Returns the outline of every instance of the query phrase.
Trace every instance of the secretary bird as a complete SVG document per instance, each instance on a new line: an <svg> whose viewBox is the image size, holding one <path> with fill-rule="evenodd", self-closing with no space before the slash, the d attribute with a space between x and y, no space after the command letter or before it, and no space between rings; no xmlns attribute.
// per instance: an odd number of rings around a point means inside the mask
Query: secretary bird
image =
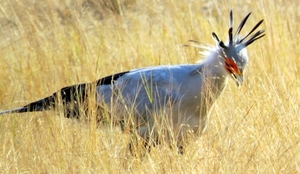
<svg viewBox="0 0 300 174"><path fill-rule="evenodd" d="M67 117L71 117L80 115L77 105L86 102L89 97L94 97L100 110L106 110L112 119L119 120L131 118L132 125L139 135L146 138L156 130L160 123L163 127L169 125L174 132L175 137L182 138L183 133L189 130L202 134L206 128L212 106L222 93L230 78L234 80L237 86L243 85L243 76L248 63L248 57L246 47L264 36L264 30L255 31L261 24L263 20L259 21L248 34L242 37L240 33L251 13L248 14L241 22L233 35L233 18L232 11L230 11L229 19L228 42L224 43L213 31L212 35L217 44L216 46L202 45L196 41L191 41L188 45L207 49L203 53L205 58L202 62L197 64L169 65L158 66L142 68L116 74L100 79L92 83L79 84L63 88L50 96L19 108L0 112L0 114L31 112L47 110L57 107L57 102L59 97L65 108L65 113ZM97 85L95 94L88 94L87 89L93 84Z"/></svg>

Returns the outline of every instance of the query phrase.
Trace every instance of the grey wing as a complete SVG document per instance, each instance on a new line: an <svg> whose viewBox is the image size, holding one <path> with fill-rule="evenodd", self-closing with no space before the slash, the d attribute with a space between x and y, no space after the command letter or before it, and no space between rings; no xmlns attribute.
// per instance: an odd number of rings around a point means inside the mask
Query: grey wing
<svg viewBox="0 0 300 174"><path fill-rule="evenodd" d="M117 105L111 103L113 102L117 102L119 107L124 108L119 110L121 110L134 108L135 112L139 115L145 115L149 112L157 111L164 107L168 107L168 105L177 101L179 97L177 92L178 86L177 82L167 73L163 76L160 74L163 72L151 72L149 71L141 73L130 73L126 74L115 81L114 85L104 85L98 86L97 90L100 97L99 96L98 102L104 102L112 107Z"/></svg>
<svg viewBox="0 0 300 174"><path fill-rule="evenodd" d="M139 115L147 116L153 114L150 112L160 112L164 108L168 108L172 104L178 101L179 96L178 95L178 91L179 87L177 81L170 74L168 70L148 72L144 74L139 74L129 79L125 82L125 86L122 92L123 97L131 104L135 104L136 109Z"/></svg>
<svg viewBox="0 0 300 174"><path fill-rule="evenodd" d="M178 101L179 96L177 92L173 90L163 88L157 87L159 86L154 86L155 89L150 93L145 91L148 91L142 88L139 94L136 98L137 110L143 115L151 114L154 112L159 112L163 109L169 108L172 105Z"/></svg>

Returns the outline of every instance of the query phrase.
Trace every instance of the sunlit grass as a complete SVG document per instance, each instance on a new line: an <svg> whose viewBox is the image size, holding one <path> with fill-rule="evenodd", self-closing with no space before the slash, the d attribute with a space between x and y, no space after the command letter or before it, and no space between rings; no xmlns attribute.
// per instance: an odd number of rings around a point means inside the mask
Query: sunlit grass
<svg viewBox="0 0 300 174"><path fill-rule="evenodd" d="M0 65L1 69L0 98L1 110L17 107L49 95L65 86L83 82L90 82L110 74L137 68L165 64L176 64L193 63L200 59L196 49L181 46L191 38L205 43L214 44L210 32L215 31L223 40L227 40L228 16L229 9L233 9L235 25L249 12L253 12L243 32L249 31L261 18L265 19L263 26L267 34L264 38L256 42L248 48L250 62L245 78L245 83L241 89L237 89L234 82L230 81L229 85L215 106L206 131L202 137L198 137L187 145L184 155L180 155L166 144L159 145L140 158L130 155L128 145L131 140L130 134L106 125L99 130L94 122L90 123L64 118L59 111L5 115L0 117L0 173L152 173L300 173L300 148L299 103L300 95L298 74L299 70L298 56L300 52L298 48L299 28L299 13L297 1L274 2L269 0L256 2L224 1L156 1L142 2L129 0L121 4L118 9L104 7L100 4L92 5L86 2L98 2L78 0L70 2L50 1L46 0L39 2L2 0L0 4Z"/></svg>

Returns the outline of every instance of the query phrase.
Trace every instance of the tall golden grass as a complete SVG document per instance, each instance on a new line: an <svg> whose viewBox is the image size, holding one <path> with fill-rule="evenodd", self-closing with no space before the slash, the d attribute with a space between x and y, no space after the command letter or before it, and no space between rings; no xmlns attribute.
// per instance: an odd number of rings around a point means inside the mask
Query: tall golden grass
<svg viewBox="0 0 300 174"><path fill-rule="evenodd" d="M243 32L249 31L261 18L265 20L262 27L266 30L267 36L248 47L250 64L246 73L245 85L238 90L232 80L218 101L213 111L206 133L188 144L182 156L165 144L152 148L151 152L140 158L131 155L128 151L129 134L123 133L116 128L105 127L99 130L95 125L61 117L60 112L50 111L46 112L4 115L0 117L0 173L300 173L300 135L299 106L300 92L298 75L300 68L298 57L300 53L298 38L300 33L299 24L300 15L297 1L224 1L207 1L201 0L179 1L151 1L141 2L132 0L116 1L77 0L73 1L45 0L40 1L18 0L0 0L0 66L1 70L0 97L1 110L17 107L49 95L62 87L82 82L89 82L110 74L141 67L165 64L176 64L193 63L200 58L196 49L183 47L187 40L193 39L212 44L211 32L215 31L222 39L227 40L228 18L229 9L233 9L235 25L249 12L253 12Z"/></svg>

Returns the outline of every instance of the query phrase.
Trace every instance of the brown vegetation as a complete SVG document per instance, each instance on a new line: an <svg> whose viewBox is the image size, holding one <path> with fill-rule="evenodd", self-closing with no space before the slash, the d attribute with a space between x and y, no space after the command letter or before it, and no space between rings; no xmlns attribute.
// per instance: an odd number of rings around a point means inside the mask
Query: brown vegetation
<svg viewBox="0 0 300 174"><path fill-rule="evenodd" d="M151 152L140 158L131 155L128 151L129 134L123 133L117 128L106 126L98 130L95 125L61 117L58 111L42 112L38 113L5 115L0 117L0 173L246 173L300 173L300 143L299 104L300 94L298 73L300 68L298 58L300 52L298 40L300 31L298 23L300 16L297 1L285 1L275 2L270 0L257 2L249 1L213 1L207 2L203 0L179 1L154 1L114 0L109 1L83 0L68 1L50 0L35 1L23 0L0 0L0 65L1 69L0 98L1 110L17 107L44 97L65 86L83 82L89 82L113 73L141 67L164 64L177 64L192 63L200 59L196 49L182 47L190 38L212 44L211 32L215 31L223 40L227 40L228 16L229 9L233 9L236 25L248 12L253 11L244 31L249 31L258 20L265 19L263 26L267 35L261 40L248 48L250 65L246 74L244 86L238 90L232 81L218 101L205 134L189 143L183 155L179 155L176 150L164 144L153 148Z"/></svg>

